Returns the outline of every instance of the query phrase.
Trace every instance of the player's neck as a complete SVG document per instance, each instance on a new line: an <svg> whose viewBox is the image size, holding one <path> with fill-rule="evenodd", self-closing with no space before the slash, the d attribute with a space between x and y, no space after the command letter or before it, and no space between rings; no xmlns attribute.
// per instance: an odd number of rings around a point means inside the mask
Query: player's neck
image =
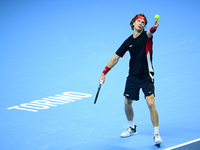
<svg viewBox="0 0 200 150"><path fill-rule="evenodd" d="M134 29L133 38L137 38L142 32L142 30L138 30Z"/></svg>

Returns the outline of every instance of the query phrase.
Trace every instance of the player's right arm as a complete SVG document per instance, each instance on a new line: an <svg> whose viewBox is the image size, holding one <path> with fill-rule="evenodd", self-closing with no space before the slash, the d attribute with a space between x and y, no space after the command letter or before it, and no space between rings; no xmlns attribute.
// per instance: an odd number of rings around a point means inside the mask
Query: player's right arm
<svg viewBox="0 0 200 150"><path fill-rule="evenodd" d="M105 76L109 70L115 66L119 60L120 57L116 54L116 55L111 58L111 60L110 60L105 68L105 69L102 73L99 79L99 84L103 79L103 84L105 81Z"/></svg>

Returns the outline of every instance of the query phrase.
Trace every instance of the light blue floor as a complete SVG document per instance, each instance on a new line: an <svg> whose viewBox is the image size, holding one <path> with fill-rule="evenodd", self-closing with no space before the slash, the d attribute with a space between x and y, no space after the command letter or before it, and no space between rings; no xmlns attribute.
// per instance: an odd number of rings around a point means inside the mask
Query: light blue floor
<svg viewBox="0 0 200 150"><path fill-rule="evenodd" d="M127 129L122 126L127 123L124 111L124 102L123 92L128 70L129 57L127 53L111 71L106 75L106 81L102 86L96 106L93 104L98 85L98 79L105 66L126 37L132 33L128 26L123 25L123 28L129 28L124 32L118 29L120 37L113 41L113 37L117 35L111 29L110 34L104 31L102 26L97 26L98 29L93 28L93 31L87 32L91 27L84 28L76 22L68 23L69 16L55 16L64 11L64 6L59 9L53 9L53 13L45 7L46 12L35 3L28 7L22 7L22 10L15 8L17 13L9 7L12 14L7 13L7 19L3 16L4 24L1 24L1 50L0 82L1 88L0 93L1 97L0 114L0 150L87 150L91 149L102 150L146 150L163 149L193 140L200 137L200 121L199 117L200 111L199 91L200 87L200 65L199 61L200 57L199 44L196 38L196 34L184 39L174 35L170 38L165 36L166 26L160 27L154 37L154 60L156 95L156 105L159 113L160 129L160 134L164 142L160 148L154 146L153 139L153 128L150 119L150 115L142 92L140 95L140 101L133 103L135 113L135 117L134 121L137 126L138 135L128 138L120 138L120 134ZM51 106L47 109L41 109L36 112L14 109L6 109L15 106L19 106L37 100L43 100L57 94L61 95L65 92L78 92L92 95L91 97L87 97L57 106ZM31 18L32 13L37 10L40 11ZM99 33L99 37L93 35L92 33ZM89 34L79 35L79 30L82 34L86 32ZM87 25L93 23L90 19ZM112 26L107 24L110 30ZM50 8L54 8L53 3ZM194 38L193 42L190 38ZM69 19L74 19L78 16Z"/></svg>

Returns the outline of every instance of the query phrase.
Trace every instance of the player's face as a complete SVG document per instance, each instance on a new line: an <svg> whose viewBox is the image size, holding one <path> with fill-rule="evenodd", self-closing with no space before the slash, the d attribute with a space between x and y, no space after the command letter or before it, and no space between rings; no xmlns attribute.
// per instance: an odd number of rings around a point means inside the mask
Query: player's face
<svg viewBox="0 0 200 150"><path fill-rule="evenodd" d="M139 30L143 30L145 26L145 21L142 19L137 19L133 24L135 29Z"/></svg>

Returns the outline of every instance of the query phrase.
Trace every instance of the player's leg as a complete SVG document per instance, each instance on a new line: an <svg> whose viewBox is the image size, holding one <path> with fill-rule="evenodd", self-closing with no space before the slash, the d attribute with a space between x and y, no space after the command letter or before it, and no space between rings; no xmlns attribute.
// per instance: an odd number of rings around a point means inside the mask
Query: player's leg
<svg viewBox="0 0 200 150"><path fill-rule="evenodd" d="M162 143L164 141L162 141L160 136L159 133L159 124L158 113L155 105L154 94L149 95L151 96L146 96L146 99L149 110L150 110L151 120L154 127L154 139L155 145L158 145Z"/></svg>
<svg viewBox="0 0 200 150"><path fill-rule="evenodd" d="M132 105L132 100L128 100L125 96L124 106L125 104L125 113L128 121L133 121L134 113Z"/></svg>
<svg viewBox="0 0 200 150"><path fill-rule="evenodd" d="M126 137L137 134L136 130L136 126L135 126L133 121L134 115L134 113L132 105L133 100L139 100L139 92L140 88L138 88L138 78L134 76L128 76L127 79L124 93L125 99L124 103L125 107L125 112L129 125L128 129L120 135L122 136L120 137Z"/></svg>
<svg viewBox="0 0 200 150"><path fill-rule="evenodd" d="M162 141L159 134L159 122L158 113L156 108L155 101L154 96L155 98L155 92L154 81L151 75L149 74L150 75L146 75L148 74L144 75L143 82L144 80L143 89L142 87L143 92L144 92L148 107L150 111L151 120L154 127L154 141L156 145L162 143Z"/></svg>
<svg viewBox="0 0 200 150"><path fill-rule="evenodd" d="M147 104L150 111L151 119L152 123L154 127L158 127L159 125L158 118L158 114L155 104L154 98L154 94L151 95L146 97Z"/></svg>
<svg viewBox="0 0 200 150"><path fill-rule="evenodd" d="M132 100L130 100L125 97L125 103L124 101L125 108L125 112L127 119L129 123L129 125L128 129L121 134L121 137L128 137L132 135L136 135L137 134L136 130L136 126L135 126L133 121L134 115L134 113L132 105Z"/></svg>
<svg viewBox="0 0 200 150"><path fill-rule="evenodd" d="M158 113L156 109L154 98L155 96L155 92L154 81L149 74L144 74L142 80L141 79L143 93L144 93L147 104L150 111L151 119L152 123L154 127L158 127L159 126L158 119Z"/></svg>

